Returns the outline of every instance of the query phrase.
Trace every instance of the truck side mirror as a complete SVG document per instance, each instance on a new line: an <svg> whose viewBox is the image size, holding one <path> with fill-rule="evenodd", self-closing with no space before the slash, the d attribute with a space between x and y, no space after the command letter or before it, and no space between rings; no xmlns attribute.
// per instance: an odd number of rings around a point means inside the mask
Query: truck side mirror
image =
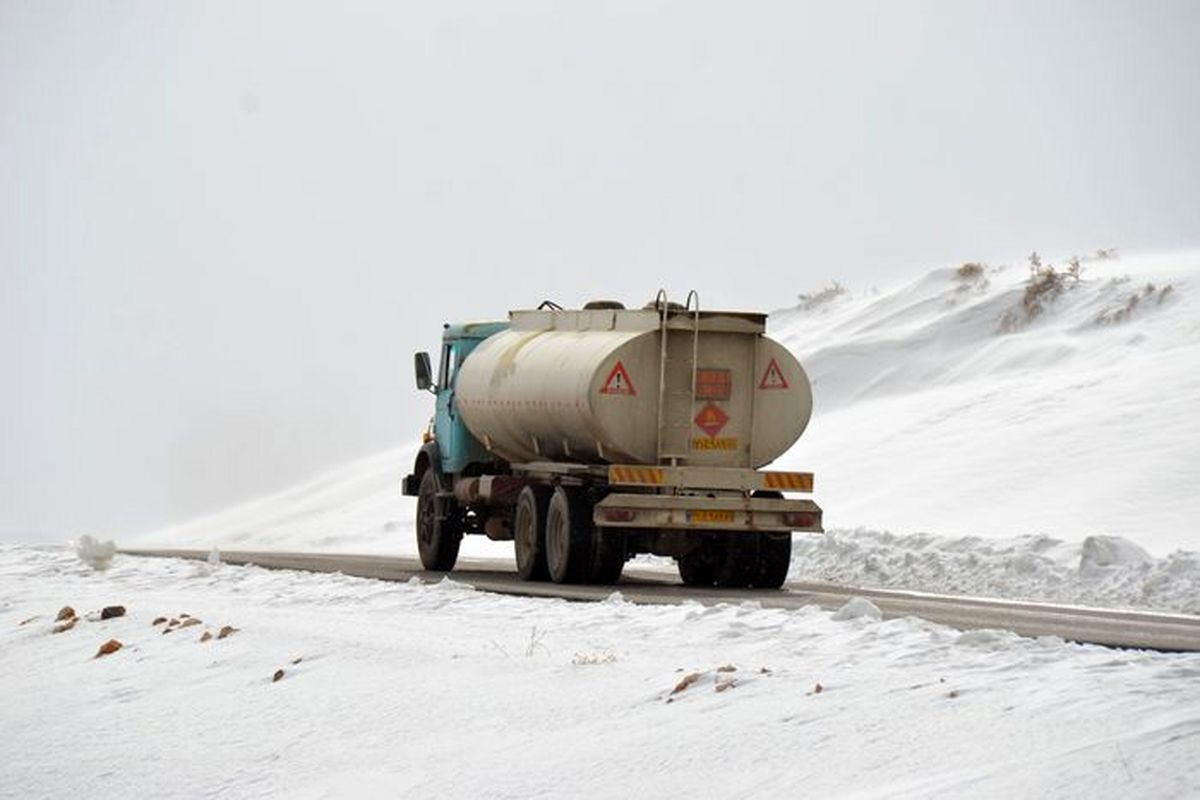
<svg viewBox="0 0 1200 800"><path fill-rule="evenodd" d="M422 391L429 390L433 385L431 365L428 352L417 352L414 357L417 388Z"/></svg>

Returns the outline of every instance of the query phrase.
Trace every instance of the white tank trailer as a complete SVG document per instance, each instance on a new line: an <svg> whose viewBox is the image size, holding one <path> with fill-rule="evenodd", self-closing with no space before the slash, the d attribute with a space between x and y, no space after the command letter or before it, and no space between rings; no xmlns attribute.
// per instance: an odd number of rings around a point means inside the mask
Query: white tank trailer
<svg viewBox="0 0 1200 800"><path fill-rule="evenodd" d="M463 533L515 540L517 570L523 579L605 583L617 582L627 558L642 552L675 557L685 585L778 588L787 576L793 531L821 532L821 509L810 499L786 498L784 493L812 493L812 473L760 471L794 444L807 426L812 410L811 385L802 367L786 348L766 336L764 314L699 310L694 292L685 306L669 303L661 291L655 302L635 311L610 302L592 303L577 311L553 306L510 312L508 325L446 326L441 378L435 386L426 353L417 355L418 385L439 393L439 413L403 489L417 498L417 545L427 569L451 570ZM465 356L455 356L454 342L475 330L477 337ZM446 434L457 457L447 457Z"/></svg>

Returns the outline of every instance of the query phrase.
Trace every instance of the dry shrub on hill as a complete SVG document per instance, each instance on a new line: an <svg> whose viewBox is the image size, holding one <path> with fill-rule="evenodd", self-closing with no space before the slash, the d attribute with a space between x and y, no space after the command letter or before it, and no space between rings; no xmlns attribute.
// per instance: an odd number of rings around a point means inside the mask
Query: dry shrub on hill
<svg viewBox="0 0 1200 800"><path fill-rule="evenodd" d="M1068 259L1066 269L1057 269L1053 264L1043 263L1039 255L1035 252L1029 256L1030 273L1018 308L1007 310L1000 320L1000 330L1005 333L1014 332L1043 314L1048 306L1067 290L1076 286L1080 282L1083 269L1081 261L1076 255Z"/></svg>

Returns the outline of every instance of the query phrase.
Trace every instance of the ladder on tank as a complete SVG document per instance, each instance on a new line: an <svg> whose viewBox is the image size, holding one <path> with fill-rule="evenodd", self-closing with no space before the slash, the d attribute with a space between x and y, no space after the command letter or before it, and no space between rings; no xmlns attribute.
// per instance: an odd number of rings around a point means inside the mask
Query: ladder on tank
<svg viewBox="0 0 1200 800"><path fill-rule="evenodd" d="M669 390L667 366L669 359L669 320L672 310L665 289L659 289L654 302L660 313L660 356L656 459L657 463L675 466L689 458L692 420L695 407L698 364L698 350L700 327L700 300L697 290L689 290L681 315L686 319L690 316L692 338L691 357L687 361L690 367L690 384L687 390L681 389ZM670 422L672 432L679 431L682 435L682 452L669 450L666 426ZM667 410L667 405L682 406L683 412L680 419L669 420ZM687 404L669 401L687 399Z"/></svg>

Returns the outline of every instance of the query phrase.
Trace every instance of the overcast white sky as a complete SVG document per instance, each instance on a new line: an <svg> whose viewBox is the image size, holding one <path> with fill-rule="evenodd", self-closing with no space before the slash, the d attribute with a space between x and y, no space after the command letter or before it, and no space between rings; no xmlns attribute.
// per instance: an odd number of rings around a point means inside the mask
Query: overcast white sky
<svg viewBox="0 0 1200 800"><path fill-rule="evenodd" d="M887 285L950 262L1017 259L1032 250L1063 254L1108 246L1148 250L1200 245L1200 8L1193 2L822 3L604 2L62 2L0 2L0 539L58 539L86 530L119 538L287 485L329 465L411 440L430 414L430 400L412 387L411 352L436 347L442 321L494 317L549 297L568 305L599 296L641 303L661 285L678 295L697 287L707 307L778 308L834 279L853 286Z"/></svg>

